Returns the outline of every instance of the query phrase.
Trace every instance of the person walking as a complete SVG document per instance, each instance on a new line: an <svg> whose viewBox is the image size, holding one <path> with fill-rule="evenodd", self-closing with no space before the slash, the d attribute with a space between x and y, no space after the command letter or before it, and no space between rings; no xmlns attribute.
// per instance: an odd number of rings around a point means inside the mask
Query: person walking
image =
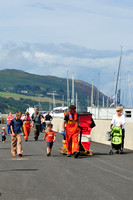
<svg viewBox="0 0 133 200"><path fill-rule="evenodd" d="M112 130L112 127L119 126L117 127L121 127L122 131L122 140L121 149L121 153L123 153L124 145L125 131L124 127L125 123L125 116L122 114L123 108L122 106L118 106L116 109L116 114L113 116L110 127Z"/></svg>
<svg viewBox="0 0 133 200"><path fill-rule="evenodd" d="M23 120L22 118L24 125L24 137L25 141L28 141L28 136L29 138L31 123L30 125L31 121L30 115L27 111L25 114L25 116L23 116Z"/></svg>
<svg viewBox="0 0 133 200"><path fill-rule="evenodd" d="M23 134L21 134L23 130L23 123L21 119L22 112L21 114L21 112L17 112L16 115L16 117L15 118L11 120L11 124L10 126L12 135L11 133L11 150L12 156L16 156L17 153L20 157L23 155L22 142L21 135Z"/></svg>
<svg viewBox="0 0 133 200"><path fill-rule="evenodd" d="M53 142L54 143L56 139L56 135L54 131L52 130L53 126L53 124L48 124L47 127L47 132L46 130L45 135L43 139L44 141L46 138L47 144L47 156L51 156L51 151L53 146Z"/></svg>
<svg viewBox="0 0 133 200"><path fill-rule="evenodd" d="M34 108L34 113L32 114L31 121L31 125L33 126L34 130L34 137L35 141L37 141L41 130L42 118L45 118L39 113L37 108Z"/></svg>
<svg viewBox="0 0 133 200"><path fill-rule="evenodd" d="M7 135L5 128L6 127L2 127L2 132L0 133L2 138L2 143L5 143L6 139L6 135Z"/></svg>
<svg viewBox="0 0 133 200"><path fill-rule="evenodd" d="M11 120L15 117L12 116L11 112L9 112L7 118L7 134L10 135L10 126Z"/></svg>
<svg viewBox="0 0 133 200"><path fill-rule="evenodd" d="M65 124L66 126L66 137L67 153L68 158L69 156L70 158L73 153L75 156L76 159L80 154L79 149L78 135L79 133L78 122L78 115L76 111L76 107L75 105L71 105L69 108L69 113L66 114L64 118L63 124L62 127L64 132L65 130ZM73 149L72 146L72 142L73 144Z"/></svg>
<svg viewBox="0 0 133 200"><path fill-rule="evenodd" d="M50 112L48 112L45 116L45 120L46 126L51 123L52 119L53 119L51 115L50 116Z"/></svg>

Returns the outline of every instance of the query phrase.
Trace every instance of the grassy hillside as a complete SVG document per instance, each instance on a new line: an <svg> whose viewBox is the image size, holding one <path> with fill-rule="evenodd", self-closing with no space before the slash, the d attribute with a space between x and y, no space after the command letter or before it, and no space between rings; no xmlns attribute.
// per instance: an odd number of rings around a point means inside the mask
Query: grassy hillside
<svg viewBox="0 0 133 200"><path fill-rule="evenodd" d="M40 107L39 102L28 99L26 99L20 98L20 100L16 100L13 98L8 98L0 97L0 113L10 113L8 112L16 113L18 111L22 111L20 112L25 113L26 109L29 107L33 107L35 106L39 108ZM49 103L47 102L41 102L41 110L47 110L45 111L49 110Z"/></svg>
<svg viewBox="0 0 133 200"><path fill-rule="evenodd" d="M38 96L39 97L24 95L15 93L5 92L0 92L0 97L9 98L13 98L15 100L25 99L29 99L37 102L48 102L52 103L53 101L53 99L48 97L44 97ZM62 103L62 101L60 100L55 100L55 103Z"/></svg>
<svg viewBox="0 0 133 200"><path fill-rule="evenodd" d="M36 75L28 73L18 70L11 69L7 69L5 70L1 70L0 73L0 97L6 99L7 99L7 105L10 98L15 101L21 101L26 99L32 101L28 105L30 106L34 103L39 101L42 103L47 103L47 107L48 109L48 104L53 101L52 98L52 94L53 90L56 94L55 97L57 105L61 105L62 98L64 98L65 102L67 98L67 80L63 78L56 77L50 76L44 76ZM75 91L78 95L78 105L82 107L87 106L89 102L90 104L91 92L91 85L83 81L77 80L75 80ZM94 87L94 101L98 100L97 99L97 88ZM100 91L100 103L103 99L103 95ZM71 79L69 82L70 86L70 92L71 90L71 81L72 83ZM70 98L71 96L71 91L70 93ZM89 100L87 100L88 98L89 96Z"/></svg>

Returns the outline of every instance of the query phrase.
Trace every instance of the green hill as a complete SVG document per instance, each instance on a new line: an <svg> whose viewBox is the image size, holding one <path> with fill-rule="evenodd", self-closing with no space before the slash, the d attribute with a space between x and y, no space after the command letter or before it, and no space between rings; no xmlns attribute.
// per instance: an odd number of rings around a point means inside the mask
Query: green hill
<svg viewBox="0 0 133 200"><path fill-rule="evenodd" d="M6 69L4 70L0 70L0 102L5 101L6 108L2 109L2 105L1 104L0 112L7 112L11 110L16 112L16 111L20 108L16 106L16 110L15 107L15 103L17 105L17 101L20 106L21 111L24 112L27 107L32 106L33 106L39 102L41 102L41 103L43 110L48 110L49 108L49 103L52 103L52 94L54 90L56 102L57 107L62 105L62 99L63 97L66 103L67 95L67 81L65 78L61 78L52 76L44 76L36 75L24 72L24 71L12 69ZM75 93L77 93L78 97L78 105L79 105L81 109L89 104L90 104L91 90L91 85L83 81L79 80L75 80ZM94 101L96 101L97 97L97 88L94 87ZM102 102L103 96L103 95L100 91L100 102ZM8 106L11 100L14 105L12 110L12 106ZM71 79L69 82L70 86L70 91L71 89L71 81L72 83ZM71 97L71 92L70 95Z"/></svg>

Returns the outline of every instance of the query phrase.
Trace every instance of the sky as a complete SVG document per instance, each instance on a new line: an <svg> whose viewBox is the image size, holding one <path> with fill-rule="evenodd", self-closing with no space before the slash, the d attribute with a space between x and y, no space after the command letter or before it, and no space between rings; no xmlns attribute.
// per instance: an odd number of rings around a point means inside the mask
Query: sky
<svg viewBox="0 0 133 200"><path fill-rule="evenodd" d="M97 88L99 81L99 89L105 94L109 96L113 95L115 88L115 84L118 68L121 50L122 45L122 71L121 76L124 96L124 90L133 92L133 84L132 80L133 72L133 11L133 0L127 0L54 0L5 0L0 2L0 69L19 69L30 73L42 75L50 75L67 78L67 69L70 79L73 73L75 78L91 83L94 79L94 84Z"/></svg>

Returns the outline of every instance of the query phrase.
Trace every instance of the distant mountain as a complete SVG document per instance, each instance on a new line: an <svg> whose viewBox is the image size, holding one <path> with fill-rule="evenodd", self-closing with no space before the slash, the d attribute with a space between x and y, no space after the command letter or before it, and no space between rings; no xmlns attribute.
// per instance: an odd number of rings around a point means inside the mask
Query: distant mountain
<svg viewBox="0 0 133 200"><path fill-rule="evenodd" d="M0 70L0 91L2 92L11 93L15 93L19 95L22 94L26 97L25 98L30 96L32 97L47 97L52 98L52 94L54 90L55 95L55 99L58 100L62 101L63 97L65 102L67 101L67 80L68 79L51 76L44 76L36 75L24 72L24 71L12 69L7 69L3 70ZM75 95L77 92L78 98L78 104L80 108L85 107L90 104L92 86L86 82L79 80L75 80ZM94 103L96 103L97 99L97 95L98 91L96 87L94 87ZM99 91L99 95L100 105L102 102L103 96L104 94L100 92ZM71 94L72 80L69 80L69 84L70 88L69 87L70 92L70 96L71 98ZM38 100L40 99L36 98L37 100L35 101L40 101ZM107 97L105 95L105 101Z"/></svg>

